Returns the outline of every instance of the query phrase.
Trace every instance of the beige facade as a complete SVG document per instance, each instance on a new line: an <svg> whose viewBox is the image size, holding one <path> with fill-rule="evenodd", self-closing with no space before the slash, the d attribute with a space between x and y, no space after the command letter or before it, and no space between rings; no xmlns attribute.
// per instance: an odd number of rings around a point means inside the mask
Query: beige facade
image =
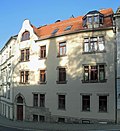
<svg viewBox="0 0 120 131"><path fill-rule="evenodd" d="M92 30L83 30L63 35L54 36L46 38L41 38L35 33L33 28L30 23L29 20L25 20L19 33L18 34L17 38L12 37L8 42L6 46L1 51L1 62L3 59L4 53L8 52L8 49L11 49L13 55L4 62L1 63L1 80L5 79L8 81L1 81L1 90L2 94L1 99L1 114L8 118L16 120L35 121L65 122L72 123L82 123L87 122L92 123L105 122L112 123L116 122L116 106L115 99L116 101L115 74L115 38L112 26L107 27L103 28L99 28ZM95 52L85 52L89 47L85 45L85 39L89 43L92 39L96 39L102 45L95 45ZM30 33L29 39L21 42L22 35L25 31ZM9 69L9 65L11 65L10 81L6 74ZM45 56L41 56L41 51L44 46ZM10 82L10 88L8 90L8 84L4 84ZM10 97L8 100L8 93L10 89ZM59 55L64 52L65 54L62 56ZM97 51L96 46L101 50ZM65 46L61 49L60 45ZM100 42L101 38L104 44ZM22 55L22 51L24 53L23 58ZM43 76L41 72L45 72ZM29 59L25 62L24 59ZM8 78L2 78L6 76ZM29 52L29 55L26 53ZM62 74L59 72L62 71ZM39 80L42 79L42 82Z"/></svg>

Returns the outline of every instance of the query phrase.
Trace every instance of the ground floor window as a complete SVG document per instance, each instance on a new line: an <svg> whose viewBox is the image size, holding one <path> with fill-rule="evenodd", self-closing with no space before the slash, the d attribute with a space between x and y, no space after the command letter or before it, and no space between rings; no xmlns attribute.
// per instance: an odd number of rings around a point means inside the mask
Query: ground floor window
<svg viewBox="0 0 120 131"><path fill-rule="evenodd" d="M107 96L99 96L99 111L102 112L107 112Z"/></svg>
<svg viewBox="0 0 120 131"><path fill-rule="evenodd" d="M33 114L33 121L36 122L40 121L41 122L45 122L45 116L41 115L39 115Z"/></svg>

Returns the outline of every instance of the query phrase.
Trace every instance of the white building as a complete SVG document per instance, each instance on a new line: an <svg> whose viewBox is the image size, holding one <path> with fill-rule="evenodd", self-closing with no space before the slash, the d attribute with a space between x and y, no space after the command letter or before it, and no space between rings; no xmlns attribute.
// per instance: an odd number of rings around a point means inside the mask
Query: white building
<svg viewBox="0 0 120 131"><path fill-rule="evenodd" d="M35 121L65 122L72 123L83 123L112 122L116 122L116 117L117 113L116 106L116 99L115 76L115 35L113 31L113 22L112 17L114 13L111 8L98 11L92 11L88 12L85 16L81 16L62 21L59 20L52 24L43 26L37 28L30 23L29 20L25 20L20 31L16 37L11 37L10 39L1 51L1 90L2 94L1 99L1 114L8 118L16 120ZM11 49L12 55L8 58L4 59L4 58ZM11 76L5 74L7 74L8 71Z"/></svg>

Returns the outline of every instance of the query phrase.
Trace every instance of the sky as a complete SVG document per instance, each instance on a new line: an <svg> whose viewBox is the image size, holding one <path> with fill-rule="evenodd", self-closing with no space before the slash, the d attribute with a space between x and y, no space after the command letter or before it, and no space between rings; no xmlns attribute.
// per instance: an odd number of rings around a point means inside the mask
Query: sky
<svg viewBox="0 0 120 131"><path fill-rule="evenodd" d="M76 17L79 16L83 16L88 12L94 10L98 10L106 8L112 8L115 13L117 9L120 5L120 0L1 0L0 3L0 49L3 48L3 47L9 39L10 37L18 34L22 26L22 24L25 19L29 19L31 23L32 24L37 27L44 25L53 23L57 20L62 20L69 19L73 14L75 18Z"/></svg>

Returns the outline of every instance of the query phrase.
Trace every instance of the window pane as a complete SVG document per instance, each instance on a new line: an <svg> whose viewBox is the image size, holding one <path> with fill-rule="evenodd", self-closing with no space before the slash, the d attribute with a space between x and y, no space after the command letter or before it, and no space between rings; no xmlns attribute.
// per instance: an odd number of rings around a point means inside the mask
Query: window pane
<svg viewBox="0 0 120 131"><path fill-rule="evenodd" d="M58 108L61 109L65 109L65 95L58 95Z"/></svg>
<svg viewBox="0 0 120 131"><path fill-rule="evenodd" d="M66 81L66 69L64 68L59 68L59 81Z"/></svg>
<svg viewBox="0 0 120 131"><path fill-rule="evenodd" d="M90 111L90 96L89 95L85 95L83 96L82 97L82 110L85 111Z"/></svg>
<svg viewBox="0 0 120 131"><path fill-rule="evenodd" d="M59 55L65 55L66 53L66 42L63 42L59 44Z"/></svg>
<svg viewBox="0 0 120 131"><path fill-rule="evenodd" d="M25 83L28 83L29 75L29 71L25 71Z"/></svg>
<svg viewBox="0 0 120 131"><path fill-rule="evenodd" d="M46 74L45 70L40 70L40 82L45 82L46 80Z"/></svg>
<svg viewBox="0 0 120 131"><path fill-rule="evenodd" d="M24 61L24 50L21 50L21 61Z"/></svg>
<svg viewBox="0 0 120 131"><path fill-rule="evenodd" d="M41 58L45 58L46 56L46 46L41 46L40 51L41 54L40 55Z"/></svg>
<svg viewBox="0 0 120 131"><path fill-rule="evenodd" d="M98 80L98 71L97 66L91 66L91 80Z"/></svg>
<svg viewBox="0 0 120 131"><path fill-rule="evenodd" d="M107 112L107 96L99 96L99 111L106 112Z"/></svg>
<svg viewBox="0 0 120 131"><path fill-rule="evenodd" d="M33 115L33 121L38 122L38 115Z"/></svg>
<svg viewBox="0 0 120 131"><path fill-rule="evenodd" d="M98 41L99 51L103 51L105 48L104 41L104 37L99 37L99 43Z"/></svg>
<svg viewBox="0 0 120 131"><path fill-rule="evenodd" d="M26 49L26 60L29 60L29 49Z"/></svg>
<svg viewBox="0 0 120 131"><path fill-rule="evenodd" d="M45 94L40 94L40 107L45 107Z"/></svg>
<svg viewBox="0 0 120 131"><path fill-rule="evenodd" d="M33 94L33 106L38 106L38 94Z"/></svg>
<svg viewBox="0 0 120 131"><path fill-rule="evenodd" d="M100 65L99 68L99 80L104 80L105 78L105 72L104 65Z"/></svg>
<svg viewBox="0 0 120 131"><path fill-rule="evenodd" d="M85 66L84 69L84 81L88 81L89 79L89 66Z"/></svg>
<svg viewBox="0 0 120 131"><path fill-rule="evenodd" d="M29 40L30 38L30 33L27 31L25 31L22 35L21 41Z"/></svg>

